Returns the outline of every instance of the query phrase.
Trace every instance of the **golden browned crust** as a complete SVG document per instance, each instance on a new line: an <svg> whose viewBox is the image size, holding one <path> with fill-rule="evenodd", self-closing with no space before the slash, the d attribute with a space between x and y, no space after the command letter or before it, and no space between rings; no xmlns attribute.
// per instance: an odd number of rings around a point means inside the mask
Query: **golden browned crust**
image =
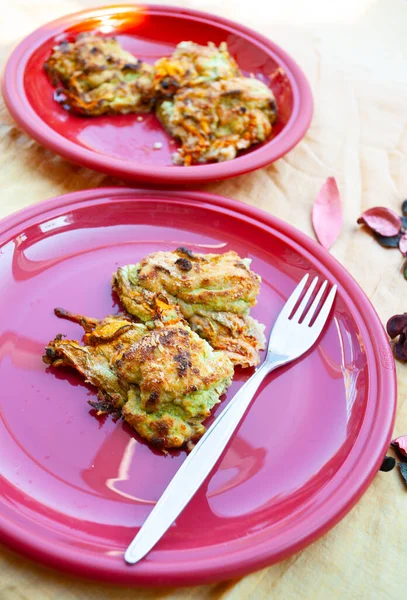
<svg viewBox="0 0 407 600"><path fill-rule="evenodd" d="M147 329L142 323L134 323L127 317L122 315L107 317L103 320L93 319L57 308L55 315L72 320L80 324L86 333L84 337L84 345L79 344L76 340L66 340L59 334L48 345L45 349L44 362L55 367L71 367L75 369L84 377L86 381L97 387L99 391L99 400L103 402L98 407L99 412L112 412L121 407L127 399L127 392L128 386L125 381L120 381L112 368L115 361L123 352L146 333ZM100 408L103 403L104 409Z"/></svg>
<svg viewBox="0 0 407 600"><path fill-rule="evenodd" d="M55 48L45 64L45 68L54 86L61 88L59 98L64 105L79 114L89 116L135 112L145 112L151 110L153 99L153 89L154 67L139 60L122 48L115 38L106 38L85 33L78 36L75 42L62 42Z"/></svg>
<svg viewBox="0 0 407 600"><path fill-rule="evenodd" d="M157 320L150 324L151 331L144 325L121 315L108 317L102 320L92 319L56 308L56 314L78 322L86 332L83 346L74 340L65 340L59 334L46 348L43 361L55 367L69 366L74 368L90 383L98 388L98 402L90 402L99 413L114 412L120 414L144 438L155 445L164 448L179 447L200 437L205 430L202 421L209 416L211 410L231 382L233 371L232 364L224 353L215 351L182 321L167 325Z"/></svg>
<svg viewBox="0 0 407 600"><path fill-rule="evenodd" d="M231 251L220 254L194 254L186 248L179 248L173 252L158 252L151 254L140 262L137 277L139 285L148 291L176 297L181 309L184 303L190 306L201 305L214 310L226 310L240 314L246 314L251 306L256 303L256 298L260 290L260 277L249 269L246 262L242 260L236 252ZM186 306L184 312L189 311Z"/></svg>
<svg viewBox="0 0 407 600"><path fill-rule="evenodd" d="M148 412L156 410L160 403L175 401L188 413L190 400L189 395L201 390L205 390L217 385L222 376L227 378L232 375L231 365L224 354L213 352L212 348L186 325L177 325L157 328L146 335L122 354L121 358L115 363L116 371L121 380L131 383L137 383L140 387L142 407Z"/></svg>
<svg viewBox="0 0 407 600"><path fill-rule="evenodd" d="M264 326L250 316L245 316L237 315L233 313L208 311L207 313L201 311L202 314L196 313L188 319L189 324L192 330L209 342L211 346L226 353L233 364L242 366L243 368L255 366L259 363L259 351L265 348Z"/></svg>
<svg viewBox="0 0 407 600"><path fill-rule="evenodd" d="M177 447L189 441L196 441L206 431L201 422L210 415L210 411L230 383L233 375L233 367L226 354L213 351L209 344L194 333L185 325L179 324L155 329L126 351L116 363L116 368L119 378L127 382L132 388L129 398L122 411L123 417L145 438L154 444L166 447ZM137 385L137 393L133 387Z"/></svg>
<svg viewBox="0 0 407 600"><path fill-rule="evenodd" d="M146 311L146 298L154 308L154 300L159 297L172 306L187 320L191 328L204 338L208 340L213 348L226 352L234 364L249 366L259 364L259 351L264 348L265 342L263 331L264 327L249 316L249 310L255 304L260 288L260 277L250 270L248 262L243 260L234 252L227 252L223 254L194 254L186 248L180 248L173 252L159 252L151 254L136 265L129 265L119 268L113 278L113 287L123 304L126 311L145 322L149 320L153 311Z"/></svg>
<svg viewBox="0 0 407 600"><path fill-rule="evenodd" d="M165 408L161 411L159 416L155 416L154 413L147 413L141 409L135 388L131 388L129 392L129 398L122 410L122 415L126 422L132 427L145 439L151 444L161 450L181 447L186 443L188 447L196 442L205 433L206 429L199 419L186 419L181 410L179 415L166 412Z"/></svg>
<svg viewBox="0 0 407 600"><path fill-rule="evenodd" d="M158 96L169 97L173 95L182 88L206 84L213 81L242 75L235 61L228 52L227 44L223 42L218 47L211 42L204 46L188 41L179 43L171 57L165 57L158 60L155 64L154 88Z"/></svg>
<svg viewBox="0 0 407 600"><path fill-rule="evenodd" d="M157 108L157 115L170 134L181 142L181 146L173 157L176 164L186 165L229 160L235 158L239 151L266 140L270 136L276 116L276 103L273 93L266 85L256 78L235 77L228 79L210 82L206 85L182 88L172 99L162 101Z"/></svg>

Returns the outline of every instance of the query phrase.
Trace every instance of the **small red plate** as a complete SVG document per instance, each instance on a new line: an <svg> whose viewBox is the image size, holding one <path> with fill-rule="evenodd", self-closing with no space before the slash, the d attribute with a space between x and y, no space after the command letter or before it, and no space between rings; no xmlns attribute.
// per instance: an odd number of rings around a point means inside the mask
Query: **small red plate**
<svg viewBox="0 0 407 600"><path fill-rule="evenodd" d="M357 501L378 470L390 440L396 401L394 362L384 330L368 299L342 266L314 242L290 226L265 213L232 200L201 192L168 192L107 188L73 193L41 203L5 219L0 225L0 275L2 283L0 302L0 466L0 536L3 541L32 558L77 574L123 583L152 584L195 584L239 576L291 555L333 526ZM78 325L55 318L53 308L58 306L99 318L118 310L110 285L111 273L121 264L135 262L154 250L172 250L181 245L203 252L221 252L231 249L253 260L252 268L263 276L262 290L252 314L267 325L267 333L291 291L306 272L316 273L338 284L339 291L331 319L318 344L305 358L268 376L222 460L176 522L147 558L132 567L125 565L122 554L185 457L184 451L163 455L149 448L124 422L97 418L87 402L96 395L73 371L48 369L41 359L45 344L59 332L76 339L82 334ZM239 370L224 402L215 410L217 415L252 371Z"/></svg>
<svg viewBox="0 0 407 600"><path fill-rule="evenodd" d="M124 5L100 8L70 15L43 26L24 39L10 56L4 72L3 91L7 107L19 125L38 142L78 164L129 180L139 180L152 183L195 183L231 177L269 164L286 153L304 136L312 117L312 98L309 86L302 72L293 60L277 45L250 29L219 17L184 8L152 6L145 7ZM68 113L54 99L54 90L45 73L43 66L53 46L65 39L70 39L82 31L94 31L109 35L116 35L125 48L147 62L153 63L161 56L170 55L179 41L192 40L201 44L227 42L230 51L246 75L252 73L272 88L278 102L279 114L272 139L231 161L215 164L186 167L173 166L171 158L176 146L153 114L145 115L140 123L136 115L106 116L95 118L79 117ZM154 142L162 142L162 149L153 149Z"/></svg>

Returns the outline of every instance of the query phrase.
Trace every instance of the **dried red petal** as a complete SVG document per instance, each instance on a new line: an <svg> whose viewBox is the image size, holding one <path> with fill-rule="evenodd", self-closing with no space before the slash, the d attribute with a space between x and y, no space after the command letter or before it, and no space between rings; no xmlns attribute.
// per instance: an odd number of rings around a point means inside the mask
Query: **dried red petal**
<svg viewBox="0 0 407 600"><path fill-rule="evenodd" d="M407 327L407 313L402 313L404 314L399 314L395 315L389 319L386 326L387 332L391 339L394 339L398 335L402 334L404 329Z"/></svg>
<svg viewBox="0 0 407 600"><path fill-rule="evenodd" d="M397 448L400 453L404 456L407 457L407 435L404 435L392 440L391 444L392 446Z"/></svg>
<svg viewBox="0 0 407 600"><path fill-rule="evenodd" d="M404 256L407 256L407 232L405 231L404 231L401 236L399 240L399 248L400 250Z"/></svg>
<svg viewBox="0 0 407 600"><path fill-rule="evenodd" d="M364 224L377 233L387 237L397 235L400 230L402 223L401 217L389 208L381 207L375 207L364 212L359 218L357 222L360 224Z"/></svg>
<svg viewBox="0 0 407 600"><path fill-rule="evenodd" d="M321 245L328 249L332 246L341 231L343 218L342 217L342 205L339 190L336 181L334 177L329 177L322 186L315 200L312 211L312 221L314 230Z"/></svg>

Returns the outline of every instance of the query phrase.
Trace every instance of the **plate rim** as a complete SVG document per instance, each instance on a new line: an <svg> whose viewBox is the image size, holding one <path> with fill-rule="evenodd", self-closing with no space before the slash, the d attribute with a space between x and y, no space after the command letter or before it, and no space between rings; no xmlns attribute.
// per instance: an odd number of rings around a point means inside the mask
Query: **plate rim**
<svg viewBox="0 0 407 600"><path fill-rule="evenodd" d="M171 184L191 184L228 178L258 169L270 164L291 150L304 136L311 122L313 111L313 102L311 88L302 70L285 50L268 38L248 27L219 16L193 9L155 4L146 5L147 10L155 14L167 14L184 18L189 17L195 20L199 19L225 27L244 37L249 38L259 47L277 57L278 61L284 68L292 86L294 103L292 113L281 135L247 154L225 162L188 167L176 166L140 166L90 150L62 136L40 118L31 105L26 95L23 80L27 62L39 45L57 33L60 27L74 24L84 18L89 18L103 11L115 9L124 12L131 12L142 5L118 4L88 9L69 14L44 24L23 39L12 51L7 60L3 70L1 86L6 106L18 125L30 136L39 143L72 162L112 176L134 181Z"/></svg>
<svg viewBox="0 0 407 600"><path fill-rule="evenodd" d="M221 565L217 556L190 564L185 563L180 571L180 561L157 563L142 562L134 568L105 564L103 556L95 565L94 557L73 552L67 553L66 546L59 547L39 535L27 541L24 528L0 515L0 533L2 540L12 548L30 558L63 571L101 581L154 586L161 585L194 585L214 582L245 575L253 571L270 565L289 556L313 542L337 523L354 505L366 490L378 470L390 442L395 416L397 387L395 366L388 339L377 313L366 295L347 270L332 256L307 235L285 222L262 210L219 195L201 191L179 190L161 190L121 187L103 187L64 194L25 208L0 220L0 243L4 244L5 236L21 225L50 211L86 202L92 204L102 199L107 202L127 199L131 201L152 198L161 198L170 202L190 200L201 205L216 206L231 212L238 218L250 218L271 228L291 240L291 244L310 254L317 266L327 269L332 277L345 281L346 286L341 289L342 295L348 297L355 305L368 333L375 360L378 382L375 392L377 398L374 406L368 401L359 434L354 445L335 477L343 468L357 447L360 451L356 458L359 469L359 479L355 477L356 468L350 472L343 484L343 493L339 495L337 485L330 495L321 521L320 508L315 516L307 517L303 522L313 521L312 528L277 551L267 551L267 541L254 551L245 549L230 556L223 555ZM360 438L362 429L369 425L369 436L362 444ZM372 423L366 424L368 409Z"/></svg>

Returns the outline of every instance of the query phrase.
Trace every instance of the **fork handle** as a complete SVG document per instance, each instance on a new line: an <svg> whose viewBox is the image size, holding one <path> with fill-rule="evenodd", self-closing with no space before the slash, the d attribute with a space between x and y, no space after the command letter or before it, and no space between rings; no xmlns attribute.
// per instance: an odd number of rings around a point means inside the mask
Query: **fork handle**
<svg viewBox="0 0 407 600"><path fill-rule="evenodd" d="M221 414L206 432L185 460L175 475L125 553L126 562L133 564L142 559L155 545L179 515L203 483L217 462L246 411L258 388L266 375L286 361L265 361L249 380L244 384Z"/></svg>

